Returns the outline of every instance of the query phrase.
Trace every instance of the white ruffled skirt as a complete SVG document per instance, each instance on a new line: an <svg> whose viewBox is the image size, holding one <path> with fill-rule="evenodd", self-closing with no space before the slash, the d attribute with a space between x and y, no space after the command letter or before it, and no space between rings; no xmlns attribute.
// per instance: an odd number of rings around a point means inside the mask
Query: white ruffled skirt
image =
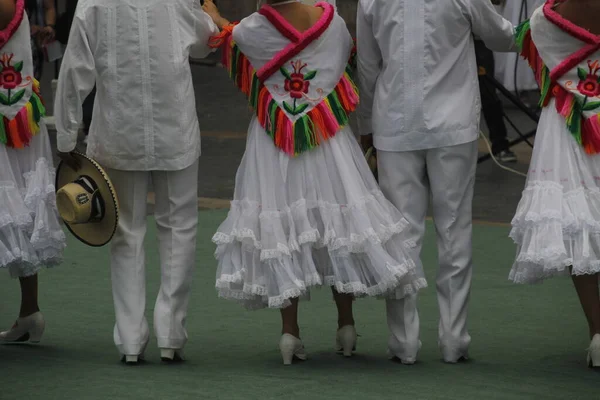
<svg viewBox="0 0 600 400"><path fill-rule="evenodd" d="M408 254L402 234L408 223L394 206L385 199L369 169L350 128L345 128L334 137L317 148L296 158L290 158L275 147L272 141L254 118L250 127L246 150L237 174L234 200L227 218L212 239L217 245L216 256L218 263L216 286L221 297L239 301L249 309L287 307L293 297L309 298L309 288L322 285L334 287L338 292L351 294L357 297L383 295L399 298L427 286L424 277Z"/></svg>
<svg viewBox="0 0 600 400"><path fill-rule="evenodd" d="M594 274L600 272L600 155L587 155L581 146L577 144L566 128L564 118L555 112L555 106L552 102L543 112L539 124L526 186L512 223L511 237L517 245L517 257L508 278L517 283L538 283L547 278L559 275L570 275L570 265L574 275Z"/></svg>
<svg viewBox="0 0 600 400"><path fill-rule="evenodd" d="M43 266L51 267L61 262L66 238L59 222L55 202L55 188L54 183L55 171L52 165L52 153L46 127L42 122L40 131L32 140L29 147L19 150L0 145L0 216L0 268L7 268L13 278L35 275Z"/></svg>

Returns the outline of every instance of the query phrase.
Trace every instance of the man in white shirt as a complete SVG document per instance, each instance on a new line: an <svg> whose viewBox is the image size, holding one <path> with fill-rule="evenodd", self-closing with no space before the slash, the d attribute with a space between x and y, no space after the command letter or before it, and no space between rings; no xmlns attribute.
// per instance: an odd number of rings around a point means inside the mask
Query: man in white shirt
<svg viewBox="0 0 600 400"><path fill-rule="evenodd" d="M439 268L436 282L440 312L439 329L439 344L444 360L452 364L466 358L470 339L467 329L467 310L472 272L471 240L472 230L471 211L477 156L480 104L473 35L480 36L493 51L512 51L514 44L512 24L497 13L489 0L359 0L357 25L358 66L361 95L359 118L362 144L365 149L373 145L377 149L379 178L383 192L399 209L411 223L408 241L413 247L415 261L419 261L429 200L431 196L438 242ZM387 315L390 332L389 353L407 364L415 363L419 347L419 321L416 296L400 293L387 299Z"/></svg>
<svg viewBox="0 0 600 400"><path fill-rule="evenodd" d="M146 206L150 178L156 194L155 218L157 223L161 269L161 285L154 312L154 326L162 359L166 361L182 360L182 351L187 339L185 326L196 249L198 161L200 154L200 137L189 57L206 57L211 51L207 44L210 37L218 33L217 27L202 9L199 0L79 0L59 78L55 109L59 151L62 159L71 164L69 153L75 149L82 116L82 103L96 84L97 92L89 135L87 154L106 168L115 186L120 204L119 226L111 245L111 274L116 320L114 340L125 362L138 363L149 340L149 330L145 315L145 266L144 239L146 231Z"/></svg>

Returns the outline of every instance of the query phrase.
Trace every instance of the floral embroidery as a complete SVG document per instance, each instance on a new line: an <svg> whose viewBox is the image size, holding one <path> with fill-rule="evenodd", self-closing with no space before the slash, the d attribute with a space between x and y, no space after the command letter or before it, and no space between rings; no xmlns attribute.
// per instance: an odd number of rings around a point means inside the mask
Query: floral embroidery
<svg viewBox="0 0 600 400"><path fill-rule="evenodd" d="M291 63L294 72L290 73L286 68L282 67L279 69L286 79L285 80L284 88L286 92L288 92L293 100L293 105L288 104L284 100L283 105L284 109L289 113L293 115L297 115L303 113L309 106L308 102L301 105L297 105L297 100L307 96L310 86L310 80L314 79L317 74L317 71L311 71L305 74L301 71L308 66L299 60Z"/></svg>
<svg viewBox="0 0 600 400"><path fill-rule="evenodd" d="M7 94L0 92L0 104L7 106L11 106L19 102L25 96L25 88L13 94L12 91L22 86L23 78L21 72L23 68L23 62L20 61L13 65L13 59L14 55L4 53L0 59L0 89L7 90ZM27 86L31 80L31 77L26 77Z"/></svg>
<svg viewBox="0 0 600 400"><path fill-rule="evenodd" d="M587 102L589 97L596 97L600 96L600 79L597 72L600 71L600 62L597 60L593 61L589 60L588 65L589 73L579 66L577 71L580 81L577 86L578 91L585 96L582 108L585 111L590 111L600 107L600 102Z"/></svg>

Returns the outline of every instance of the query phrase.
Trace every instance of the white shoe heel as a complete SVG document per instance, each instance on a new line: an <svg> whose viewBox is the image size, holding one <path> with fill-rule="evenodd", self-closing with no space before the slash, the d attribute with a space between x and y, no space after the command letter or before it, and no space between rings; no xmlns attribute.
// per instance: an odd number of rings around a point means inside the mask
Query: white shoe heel
<svg viewBox="0 0 600 400"><path fill-rule="evenodd" d="M337 352L342 354L346 357L351 357L356 349L357 339L357 333L354 325L346 325L341 328L337 331L336 338Z"/></svg>
<svg viewBox="0 0 600 400"><path fill-rule="evenodd" d="M296 359L302 360L306 360L306 355L304 347L301 340L290 334L285 333L287 334L283 334L280 340L279 346L284 365L291 365L295 357Z"/></svg>
<svg viewBox="0 0 600 400"><path fill-rule="evenodd" d="M161 349L160 350L161 355L161 359L163 362L172 363L181 362L185 361L185 358L181 349L169 349L163 348Z"/></svg>
<svg viewBox="0 0 600 400"><path fill-rule="evenodd" d="M18 319L10 330L4 332L0 332L0 341L17 343L24 342L39 343L44 332L45 328L45 322L41 312L37 312L27 317Z"/></svg>
<svg viewBox="0 0 600 400"><path fill-rule="evenodd" d="M29 333L30 337L29 341L32 343L38 343L41 341L41 337L42 337L45 330L45 322L43 318L43 316L40 321L36 323L36 325L31 329Z"/></svg>
<svg viewBox="0 0 600 400"><path fill-rule="evenodd" d="M590 346L588 350L588 357L587 355L588 366L591 368L600 368L600 334L596 334L592 339Z"/></svg>

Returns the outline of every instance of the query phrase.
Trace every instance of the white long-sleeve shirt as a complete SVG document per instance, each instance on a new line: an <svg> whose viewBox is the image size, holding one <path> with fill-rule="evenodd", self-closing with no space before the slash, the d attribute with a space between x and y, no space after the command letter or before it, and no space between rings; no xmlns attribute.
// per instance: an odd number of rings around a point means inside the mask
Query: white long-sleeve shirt
<svg viewBox="0 0 600 400"><path fill-rule="evenodd" d="M359 109L359 128L362 135L373 134L375 148L385 151L410 151L463 144L476 140L479 130L480 103L473 35L479 36L493 51L514 51L514 26L497 13L490 0L359 0L357 26L358 67L361 102Z"/></svg>
<svg viewBox="0 0 600 400"><path fill-rule="evenodd" d="M199 0L80 0L76 12L59 76L55 107L55 115L58 134L58 149L63 152L72 151L76 146L78 130L82 119L82 103L96 84L97 90L88 141L88 155L106 167L121 170L181 170L191 165L200 155L200 136L189 57L206 57L211 51L207 44L210 36L220 32L212 20L202 9Z"/></svg>

